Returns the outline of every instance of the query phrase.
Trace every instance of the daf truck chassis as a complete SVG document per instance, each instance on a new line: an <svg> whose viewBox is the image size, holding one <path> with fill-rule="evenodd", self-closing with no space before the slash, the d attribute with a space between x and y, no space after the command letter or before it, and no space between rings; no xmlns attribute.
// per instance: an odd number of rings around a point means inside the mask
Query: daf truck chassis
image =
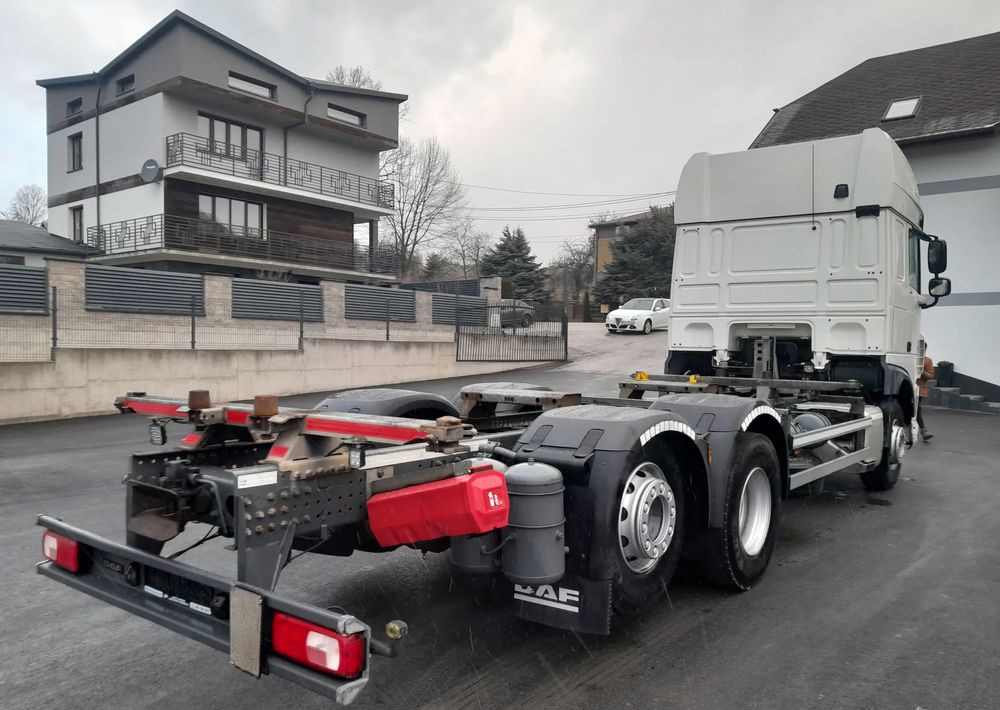
<svg viewBox="0 0 1000 710"><path fill-rule="evenodd" d="M731 590L748 591L765 572L774 549L782 500L795 490L836 472L856 472L868 489L889 490L898 480L905 453L914 440L916 401L903 396L914 391L912 339L904 353L850 354L854 328L829 328L829 339L802 314L792 323L777 323L771 312L754 321L743 306L728 342L701 338L722 316L692 316L680 287L679 315L671 314L671 342L689 337L686 347L672 348L664 376L639 371L621 380L617 397L600 397L517 383L486 383L464 387L453 401L424 393L390 389L351 390L332 396L313 409L279 408L274 396L258 396L253 403L214 403L207 391L192 391L186 400L131 392L115 400L119 411L149 416L151 443L164 447L168 421L193 427L175 446L133 455L123 482L126 487L126 544L101 538L52 516L41 515L44 560L36 566L40 574L224 652L235 667L255 676L276 674L343 703L350 703L368 682L371 656L394 657L401 651L408 626L402 619L388 623L383 636L348 611L319 608L274 592L283 567L303 553L349 557L354 551L383 552L403 547L447 554L456 574L493 579L507 587L510 613L529 621L588 634L609 634L616 614L637 614L663 591L682 562L707 581ZM178 557L188 548L163 557L164 545L195 524L212 537L228 538L238 560L235 580L184 564ZM948 294L945 243L910 224L909 236L933 244L927 259L935 275L921 306ZM809 341L803 332L826 345L803 356L788 355ZM874 207L857 208L856 220L871 219ZM887 156L881 136L867 136ZM910 334L920 321L901 319ZM694 282L697 299L711 292ZM836 372L861 375L837 379Z"/></svg>

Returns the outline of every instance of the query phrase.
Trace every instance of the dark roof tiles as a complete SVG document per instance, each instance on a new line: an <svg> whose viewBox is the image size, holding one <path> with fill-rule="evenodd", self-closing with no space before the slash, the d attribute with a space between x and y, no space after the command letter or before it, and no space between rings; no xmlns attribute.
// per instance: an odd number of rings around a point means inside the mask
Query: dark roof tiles
<svg viewBox="0 0 1000 710"><path fill-rule="evenodd" d="M880 127L900 143L924 141L995 129L1000 123L1000 32L950 43L869 59L780 109L753 142L751 148L764 147L859 133L866 128ZM892 101L921 96L917 116L887 121L881 120Z"/></svg>

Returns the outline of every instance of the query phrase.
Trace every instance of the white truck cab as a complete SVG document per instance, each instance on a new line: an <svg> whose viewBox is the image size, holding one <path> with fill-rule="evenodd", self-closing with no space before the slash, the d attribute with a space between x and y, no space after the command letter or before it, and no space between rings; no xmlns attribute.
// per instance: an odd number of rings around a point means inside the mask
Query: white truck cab
<svg viewBox="0 0 1000 710"><path fill-rule="evenodd" d="M872 128L858 135L718 155L694 154L682 171L675 207L677 229L666 373L744 376L753 370L752 342L762 337L774 337L780 378L860 381L873 402L897 397L907 423L915 412L915 381L921 368L920 311L950 292L950 281L937 276L946 266L946 243L922 231L923 218L915 177L903 153L885 132ZM921 255L936 277L926 280Z"/></svg>

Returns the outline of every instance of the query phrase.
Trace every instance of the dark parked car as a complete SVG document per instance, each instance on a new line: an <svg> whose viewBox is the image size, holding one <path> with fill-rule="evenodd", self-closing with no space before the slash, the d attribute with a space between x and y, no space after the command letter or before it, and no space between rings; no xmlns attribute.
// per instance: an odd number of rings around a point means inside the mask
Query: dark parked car
<svg viewBox="0 0 1000 710"><path fill-rule="evenodd" d="M500 308L500 325L503 327L522 327L526 328L532 325L534 321L534 307L524 301L516 300L508 300L502 302Z"/></svg>

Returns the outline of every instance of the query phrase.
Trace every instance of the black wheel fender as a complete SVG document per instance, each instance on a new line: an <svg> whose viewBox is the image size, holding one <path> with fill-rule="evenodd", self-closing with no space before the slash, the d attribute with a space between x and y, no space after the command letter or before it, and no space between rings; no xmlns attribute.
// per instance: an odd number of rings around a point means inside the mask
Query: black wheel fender
<svg viewBox="0 0 1000 710"><path fill-rule="evenodd" d="M364 388L342 391L331 395L320 402L314 409L321 412L334 412L359 413L383 416L408 417L433 420L441 416L458 416L458 411L447 399L439 395L411 390L388 388Z"/></svg>

